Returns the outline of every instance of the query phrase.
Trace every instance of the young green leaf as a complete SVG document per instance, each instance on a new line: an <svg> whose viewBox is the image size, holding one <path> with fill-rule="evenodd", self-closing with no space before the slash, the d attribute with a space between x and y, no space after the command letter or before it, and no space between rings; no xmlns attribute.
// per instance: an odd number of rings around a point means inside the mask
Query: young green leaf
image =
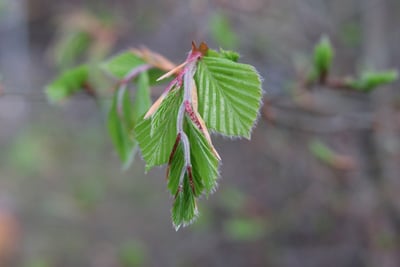
<svg viewBox="0 0 400 267"><path fill-rule="evenodd" d="M360 79L349 79L346 81L347 85L355 89L356 90L364 92L369 92L375 89L380 86L390 83L391 83L398 79L398 75L397 71L393 70L389 71L379 72L367 72L363 73Z"/></svg>
<svg viewBox="0 0 400 267"><path fill-rule="evenodd" d="M314 49L314 59L313 57L314 65L314 70L312 75L314 79L318 79L323 82L326 78L330 70L332 62L334 52L330 42L329 38L325 36L321 38L319 42Z"/></svg>
<svg viewBox="0 0 400 267"><path fill-rule="evenodd" d="M45 91L47 98L50 103L58 103L70 96L79 91L84 87L85 83L87 83L89 75L89 71L87 65L82 65L64 72L47 86Z"/></svg>
<svg viewBox="0 0 400 267"><path fill-rule="evenodd" d="M261 79L254 67L246 64L237 63L222 57L216 57L204 56L198 63L195 79L198 92L198 109L200 114L208 127L216 132L229 136L239 136L249 139L252 128L256 120L261 101L262 92L261 89Z"/></svg>

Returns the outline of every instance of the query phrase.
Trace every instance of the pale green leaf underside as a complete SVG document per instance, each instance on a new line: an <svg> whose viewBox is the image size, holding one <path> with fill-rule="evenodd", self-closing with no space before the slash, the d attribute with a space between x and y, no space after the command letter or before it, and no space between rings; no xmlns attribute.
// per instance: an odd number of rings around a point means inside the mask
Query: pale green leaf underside
<svg viewBox="0 0 400 267"><path fill-rule="evenodd" d="M137 143L133 138L130 133L133 126L131 103L129 95L129 91L128 90L124 92L122 104L121 114L119 114L117 105L118 99L118 91L114 95L112 105L109 111L108 118L108 128L110 137L116 151L125 169L129 166L133 159L134 153L136 149Z"/></svg>
<svg viewBox="0 0 400 267"><path fill-rule="evenodd" d="M109 133L114 146L123 164L124 169L128 168L132 163L138 144L134 136L134 128L137 122L143 114L147 111L150 106L151 101L150 97L148 76L147 72L143 72L138 76L135 98L132 106L129 91L127 90L124 92L122 102L122 114L119 114L117 106L118 98L118 92L115 92L112 105L109 112L108 125Z"/></svg>
<svg viewBox="0 0 400 267"><path fill-rule="evenodd" d="M246 64L237 63L224 58L206 56L199 61L195 79L198 92L199 112L202 117L209 128L216 132L229 136L241 136L249 139L251 131L257 117L258 111L260 107L262 93L260 77L254 67Z"/></svg>
<svg viewBox="0 0 400 267"><path fill-rule="evenodd" d="M117 78L122 79L133 69L141 65L145 64L145 62L140 58L131 52L127 51L117 55L113 57L104 63L103 62L102 68L106 71L112 75Z"/></svg>
<svg viewBox="0 0 400 267"><path fill-rule="evenodd" d="M140 146L144 160L146 161L146 170L150 170L153 166L162 165L168 162L169 157L177 135L176 127L177 115L179 106L182 100L182 90L177 90L170 93L162 103L154 115L147 119L142 119L135 128L136 136Z"/></svg>
<svg viewBox="0 0 400 267"><path fill-rule="evenodd" d="M133 117L135 124L140 119L145 112L149 109L151 105L151 101L149 83L149 77L148 72L142 72L139 76L137 82L137 88L136 90L134 102L132 107L133 111Z"/></svg>

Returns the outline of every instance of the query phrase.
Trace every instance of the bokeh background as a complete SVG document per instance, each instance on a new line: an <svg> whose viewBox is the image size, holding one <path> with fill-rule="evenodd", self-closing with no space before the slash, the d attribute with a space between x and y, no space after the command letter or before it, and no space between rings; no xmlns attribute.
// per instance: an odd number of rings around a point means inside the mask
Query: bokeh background
<svg viewBox="0 0 400 267"><path fill-rule="evenodd" d="M399 82L367 95L342 92L321 88L297 98L296 83L307 72L313 47L322 34L329 36L336 50L333 75L356 75L365 69L400 68L400 2L396 0L181 0L130 1L126 0L101 1L0 0L0 266L45 267L220 266L276 266L289 267L338 266L365 267L369 266L400 267L400 104ZM264 79L265 104L251 140L235 140L214 136L214 143L223 159L218 191L200 202L200 219L191 226L175 232L170 219L171 196L167 193L163 167L144 173L144 164L139 155L129 170L123 171L109 140L105 124L106 115L90 96L78 95L60 107L48 105L43 92L45 85L65 68L83 61L97 61L130 47L144 45L179 63L184 60L192 41L205 41L212 47L238 50L242 56L241 61L255 65ZM72 36L83 29L92 35L79 37L68 46Z"/></svg>

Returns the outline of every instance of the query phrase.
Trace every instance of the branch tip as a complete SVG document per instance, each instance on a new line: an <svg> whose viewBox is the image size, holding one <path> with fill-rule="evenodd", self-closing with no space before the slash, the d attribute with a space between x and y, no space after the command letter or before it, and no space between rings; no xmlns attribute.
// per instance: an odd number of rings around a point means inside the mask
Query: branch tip
<svg viewBox="0 0 400 267"><path fill-rule="evenodd" d="M193 40L192 42L192 53L196 52L200 52L202 56L205 56L206 55L208 50L208 46L205 42L201 42L200 46L198 48L195 42Z"/></svg>

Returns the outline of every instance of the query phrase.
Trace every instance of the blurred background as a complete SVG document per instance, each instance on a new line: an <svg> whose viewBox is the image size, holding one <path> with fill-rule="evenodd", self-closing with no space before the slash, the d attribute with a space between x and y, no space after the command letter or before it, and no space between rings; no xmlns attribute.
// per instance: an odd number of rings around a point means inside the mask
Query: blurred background
<svg viewBox="0 0 400 267"><path fill-rule="evenodd" d="M332 75L357 75L360 71L400 67L400 2L395 0L208 0L100 1L0 0L0 266L45 267L220 266L280 266L284 267L351 266L400 266L400 107L399 82L367 95L341 92L320 88L297 98L296 84L308 69L313 47L323 33L329 36L336 50ZM200 219L191 226L175 232L170 219L171 198L167 191L163 167L144 173L144 164L139 155L130 169L123 172L107 134L104 115L90 96L78 95L60 107L48 105L43 92L45 85L64 69L84 61L96 62L125 49L143 45L164 55L178 64L185 59L192 40L205 41L213 48L233 49L240 52L242 62L255 65L264 79L265 104L251 140L231 140L214 135L214 143L223 160L218 191L200 202Z"/></svg>

